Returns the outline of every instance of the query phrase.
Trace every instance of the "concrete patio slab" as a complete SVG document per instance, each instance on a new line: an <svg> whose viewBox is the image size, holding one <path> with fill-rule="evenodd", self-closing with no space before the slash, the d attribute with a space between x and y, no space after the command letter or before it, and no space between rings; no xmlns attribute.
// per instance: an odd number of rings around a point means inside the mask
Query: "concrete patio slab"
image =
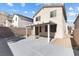
<svg viewBox="0 0 79 59"><path fill-rule="evenodd" d="M74 56L74 54L72 48L64 48L63 46L59 46L48 44L47 40L41 38L40 40L35 39L37 40L24 39L14 43L8 42L8 44L11 50L15 56Z"/></svg>

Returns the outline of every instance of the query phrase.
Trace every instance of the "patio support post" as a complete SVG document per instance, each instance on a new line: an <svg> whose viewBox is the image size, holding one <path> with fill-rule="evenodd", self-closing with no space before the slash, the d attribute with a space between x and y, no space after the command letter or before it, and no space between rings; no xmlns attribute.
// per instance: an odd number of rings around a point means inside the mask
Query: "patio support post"
<svg viewBox="0 0 79 59"><path fill-rule="evenodd" d="M48 31L48 43L50 43L50 24L46 25L49 27L47 27Z"/></svg>
<svg viewBox="0 0 79 59"><path fill-rule="evenodd" d="M33 41L35 38L35 26L33 26Z"/></svg>
<svg viewBox="0 0 79 59"><path fill-rule="evenodd" d="M26 39L27 37L27 26L26 28Z"/></svg>

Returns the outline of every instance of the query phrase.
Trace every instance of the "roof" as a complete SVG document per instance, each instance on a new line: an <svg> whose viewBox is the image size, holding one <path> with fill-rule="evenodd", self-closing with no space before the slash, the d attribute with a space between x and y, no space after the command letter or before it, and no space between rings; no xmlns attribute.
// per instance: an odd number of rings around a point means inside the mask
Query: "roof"
<svg viewBox="0 0 79 59"><path fill-rule="evenodd" d="M78 14L75 21L74 20L74 25L79 17L79 14Z"/></svg>
<svg viewBox="0 0 79 59"><path fill-rule="evenodd" d="M52 3L48 4L44 4L41 8L33 17L34 18L43 8L47 8L58 7L62 7L63 11L63 14L65 18L65 20L67 20L66 13L65 9L64 4L58 3Z"/></svg>
<svg viewBox="0 0 79 59"><path fill-rule="evenodd" d="M49 4L44 4L43 7L59 7L64 5L60 3L47 3Z"/></svg>
<svg viewBox="0 0 79 59"><path fill-rule="evenodd" d="M33 19L29 17L19 14L13 14L16 15L20 16L20 18L22 18L24 20L28 21L33 22Z"/></svg>

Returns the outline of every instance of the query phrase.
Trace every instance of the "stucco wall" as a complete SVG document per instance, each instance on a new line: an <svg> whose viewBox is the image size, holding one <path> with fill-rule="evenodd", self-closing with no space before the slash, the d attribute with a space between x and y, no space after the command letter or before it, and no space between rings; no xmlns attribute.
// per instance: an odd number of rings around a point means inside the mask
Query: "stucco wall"
<svg viewBox="0 0 79 59"><path fill-rule="evenodd" d="M65 19L63 15L63 11L62 7L53 7L51 8L43 8L34 18L34 19L33 23L36 24L42 23L50 21L55 23L56 25L57 23L57 30L55 31L57 31L55 35L55 38L64 38L66 33L66 24ZM50 18L50 12L54 10L56 10L56 17L54 17ZM41 16L41 20L39 21L35 21L37 16Z"/></svg>
<svg viewBox="0 0 79 59"><path fill-rule="evenodd" d="M11 27L12 26L12 22L9 22L7 19L6 22L6 27Z"/></svg>
<svg viewBox="0 0 79 59"><path fill-rule="evenodd" d="M18 21L19 17L16 15L15 14L12 20L12 23L13 27L18 27ZM17 17L17 22L16 20Z"/></svg>
<svg viewBox="0 0 79 59"><path fill-rule="evenodd" d="M14 15L13 20L13 24L12 22L13 26L14 27L21 28L25 28L28 24L32 24L32 22L31 21L27 21L27 19L23 19L19 16L18 15ZM17 21L16 19L17 17ZM29 18L29 20L30 20L30 19Z"/></svg>
<svg viewBox="0 0 79 59"><path fill-rule="evenodd" d="M27 19L21 19L19 16L18 23L18 27L25 28L27 28L25 27L29 24L32 24L32 22L25 20ZM29 18L29 20L30 20L30 19Z"/></svg>
<svg viewBox="0 0 79 59"><path fill-rule="evenodd" d="M0 14L0 26L6 26L6 24L5 24L8 17L6 16L8 15L4 15Z"/></svg>

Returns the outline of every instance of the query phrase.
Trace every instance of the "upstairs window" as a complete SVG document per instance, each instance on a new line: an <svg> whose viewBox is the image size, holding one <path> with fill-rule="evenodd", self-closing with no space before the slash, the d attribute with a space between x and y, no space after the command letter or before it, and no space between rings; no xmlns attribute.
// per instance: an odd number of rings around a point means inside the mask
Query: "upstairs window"
<svg viewBox="0 0 79 59"><path fill-rule="evenodd" d="M17 18L16 16L16 20L17 22Z"/></svg>
<svg viewBox="0 0 79 59"><path fill-rule="evenodd" d="M52 11L50 13L50 17L56 17L56 10Z"/></svg>
<svg viewBox="0 0 79 59"><path fill-rule="evenodd" d="M36 16L36 21L40 21L40 16L38 16L37 18Z"/></svg>

